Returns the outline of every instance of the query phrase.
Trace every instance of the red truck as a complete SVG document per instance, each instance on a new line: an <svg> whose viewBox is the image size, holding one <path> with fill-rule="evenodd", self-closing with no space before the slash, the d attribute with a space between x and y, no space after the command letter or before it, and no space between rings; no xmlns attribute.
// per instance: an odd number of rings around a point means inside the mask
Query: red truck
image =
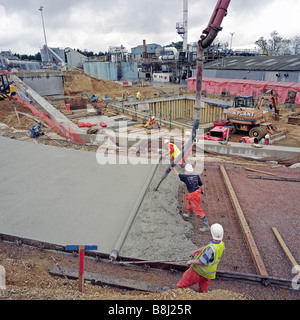
<svg viewBox="0 0 300 320"><path fill-rule="evenodd" d="M219 141L226 141L227 135L228 133L228 137L227 141L230 141L230 136L229 132L230 128L225 126L227 125L226 121L225 123L219 121L215 121L214 124L214 128L210 130L209 134L203 135L199 138L204 140Z"/></svg>

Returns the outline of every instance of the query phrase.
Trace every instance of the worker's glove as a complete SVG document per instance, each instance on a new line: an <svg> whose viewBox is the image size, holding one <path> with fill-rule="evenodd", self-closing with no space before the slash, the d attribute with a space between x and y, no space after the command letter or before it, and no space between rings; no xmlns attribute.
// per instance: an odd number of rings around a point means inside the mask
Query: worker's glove
<svg viewBox="0 0 300 320"><path fill-rule="evenodd" d="M189 266L193 264L194 260L190 260L187 262L187 266Z"/></svg>

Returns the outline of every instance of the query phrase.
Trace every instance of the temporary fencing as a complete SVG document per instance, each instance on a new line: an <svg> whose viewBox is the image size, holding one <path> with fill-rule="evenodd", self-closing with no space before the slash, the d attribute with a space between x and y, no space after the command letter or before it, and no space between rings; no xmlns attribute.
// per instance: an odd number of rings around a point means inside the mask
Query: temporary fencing
<svg viewBox="0 0 300 320"><path fill-rule="evenodd" d="M206 91L208 93L223 95L231 95L235 96L239 95L253 95L255 99L259 94L266 89L274 89L278 94L278 101L281 103L291 103L289 100L292 95L293 97L293 103L300 105L300 83L292 82L259 81L257 80L232 79L222 78L209 78L207 77L202 79L202 91ZM196 91L196 78L192 77L187 80L188 84L188 90L192 91Z"/></svg>
<svg viewBox="0 0 300 320"><path fill-rule="evenodd" d="M59 123L52 119L50 119L48 114L46 113L41 113L37 108L33 106L30 100L21 92L16 95L14 99L15 99L24 106L25 106L30 109L31 113L35 116L41 119L54 131L59 135L60 135L64 137L74 143L82 144L86 144L86 141L82 138L80 136L70 125L71 124L65 124Z"/></svg>

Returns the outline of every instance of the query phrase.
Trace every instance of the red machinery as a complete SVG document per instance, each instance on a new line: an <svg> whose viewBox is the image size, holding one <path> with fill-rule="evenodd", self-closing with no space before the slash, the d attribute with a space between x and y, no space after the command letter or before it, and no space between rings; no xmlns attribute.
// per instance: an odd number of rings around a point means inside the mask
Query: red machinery
<svg viewBox="0 0 300 320"><path fill-rule="evenodd" d="M224 126L215 126L214 128L210 130L209 134L204 135L200 136L200 139L204 140L217 141L226 141L226 138L228 142L230 140L229 129L228 127ZM227 137L228 134L228 139Z"/></svg>

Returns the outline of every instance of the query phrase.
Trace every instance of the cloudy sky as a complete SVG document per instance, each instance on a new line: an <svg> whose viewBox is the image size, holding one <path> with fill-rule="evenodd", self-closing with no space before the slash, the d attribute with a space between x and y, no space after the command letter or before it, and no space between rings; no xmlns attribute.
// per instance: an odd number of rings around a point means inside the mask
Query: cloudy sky
<svg viewBox="0 0 300 320"><path fill-rule="evenodd" d="M148 43L157 43L161 45L165 45L182 40L175 30L176 22L183 22L183 0L51 0L0 0L0 50L10 50L15 53L26 54L36 54L44 43L41 13L38 9L42 6L48 45L52 47L68 47L96 52L103 51L108 51L109 46L117 46L124 45L130 52L131 48L142 44L143 38ZM218 39L222 42L230 42L231 37L230 33L234 31L233 42L233 49L254 49L254 42L262 36L269 40L271 32L275 30L284 38L291 38L300 34L300 22L299 18L300 6L300 0L232 0L229 7L228 14L222 23L223 31L219 33ZM189 0L189 24L188 43L198 41L200 35L207 25L216 4L218 0Z"/></svg>

